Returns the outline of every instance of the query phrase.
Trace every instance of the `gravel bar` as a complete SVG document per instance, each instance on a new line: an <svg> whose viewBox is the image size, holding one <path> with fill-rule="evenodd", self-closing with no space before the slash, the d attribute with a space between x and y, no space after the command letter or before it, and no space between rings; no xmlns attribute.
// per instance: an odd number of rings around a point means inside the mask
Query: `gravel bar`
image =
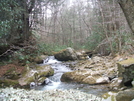
<svg viewBox="0 0 134 101"><path fill-rule="evenodd" d="M94 95L89 94L82 92L81 92L77 90L56 90L58 89L50 90L40 91L32 90L18 89L20 88L16 89L15 89L11 87L9 88L4 88L0 89L0 101L102 101L102 99L101 98Z"/></svg>

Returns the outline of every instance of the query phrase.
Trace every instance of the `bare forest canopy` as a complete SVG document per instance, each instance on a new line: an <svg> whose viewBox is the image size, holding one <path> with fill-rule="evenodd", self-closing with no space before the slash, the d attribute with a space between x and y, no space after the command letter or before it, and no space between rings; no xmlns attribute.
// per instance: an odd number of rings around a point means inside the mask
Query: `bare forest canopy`
<svg viewBox="0 0 134 101"><path fill-rule="evenodd" d="M58 49L66 47L72 47L76 49L87 49L91 51L95 50L96 51L101 54L108 55L106 54L121 52L119 53L128 52L133 54L134 46L134 0L0 0L0 29L0 56L8 55L17 50L19 50L22 52L27 52L27 54L31 54L31 50L38 50L37 53L47 51L53 47Z"/></svg>

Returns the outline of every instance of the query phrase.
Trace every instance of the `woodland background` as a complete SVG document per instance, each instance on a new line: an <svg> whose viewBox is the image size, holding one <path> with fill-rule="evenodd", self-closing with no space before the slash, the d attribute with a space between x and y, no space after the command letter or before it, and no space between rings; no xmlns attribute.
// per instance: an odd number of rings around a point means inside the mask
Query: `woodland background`
<svg viewBox="0 0 134 101"><path fill-rule="evenodd" d="M128 53L133 54L134 52L134 1L132 0L73 0L75 1L67 0L0 0L0 8L1 6L0 12L1 16L0 17L0 56L3 60L3 57L7 57L10 58L15 56L13 55L17 55L17 59L30 61L28 59L32 56L36 56L43 53L46 54L51 54L54 52L58 51L67 47L71 47L78 50L86 49L90 51L94 51L102 55L116 54L117 53L121 54Z"/></svg>

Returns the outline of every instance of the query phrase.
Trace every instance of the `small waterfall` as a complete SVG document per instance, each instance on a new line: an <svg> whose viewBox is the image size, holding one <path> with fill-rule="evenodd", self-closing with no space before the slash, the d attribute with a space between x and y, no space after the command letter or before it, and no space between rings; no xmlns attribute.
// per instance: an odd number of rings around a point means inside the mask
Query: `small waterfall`
<svg viewBox="0 0 134 101"><path fill-rule="evenodd" d="M42 62L44 63L42 64L50 64L61 63L60 61L56 60L54 56L50 56Z"/></svg>
<svg viewBox="0 0 134 101"><path fill-rule="evenodd" d="M71 71L72 70L61 62L57 60L56 60L54 56L50 56L45 60L44 60L43 64L45 65L49 65L47 64L51 65L51 66L54 70L54 75L48 78L48 79L52 81L53 82L49 83L42 88L43 90L54 89L58 88L62 83L61 83L60 79L63 73Z"/></svg>

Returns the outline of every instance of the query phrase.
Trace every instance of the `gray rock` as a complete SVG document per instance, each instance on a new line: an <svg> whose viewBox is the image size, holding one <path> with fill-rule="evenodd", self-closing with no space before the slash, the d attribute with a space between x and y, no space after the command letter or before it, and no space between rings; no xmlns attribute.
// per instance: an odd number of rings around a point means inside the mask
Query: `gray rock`
<svg viewBox="0 0 134 101"><path fill-rule="evenodd" d="M77 52L76 53L79 60L86 60L90 58L88 55L88 53L87 55L85 51L79 51Z"/></svg>
<svg viewBox="0 0 134 101"><path fill-rule="evenodd" d="M115 78L111 81L110 88L110 89L114 90L118 90L119 89L123 86L122 82L123 78L121 77L117 77L119 78Z"/></svg>
<svg viewBox="0 0 134 101"><path fill-rule="evenodd" d="M69 47L69 48L66 49L59 52L54 55L57 60L62 61L75 60L79 59L78 58L76 53L75 50Z"/></svg>

